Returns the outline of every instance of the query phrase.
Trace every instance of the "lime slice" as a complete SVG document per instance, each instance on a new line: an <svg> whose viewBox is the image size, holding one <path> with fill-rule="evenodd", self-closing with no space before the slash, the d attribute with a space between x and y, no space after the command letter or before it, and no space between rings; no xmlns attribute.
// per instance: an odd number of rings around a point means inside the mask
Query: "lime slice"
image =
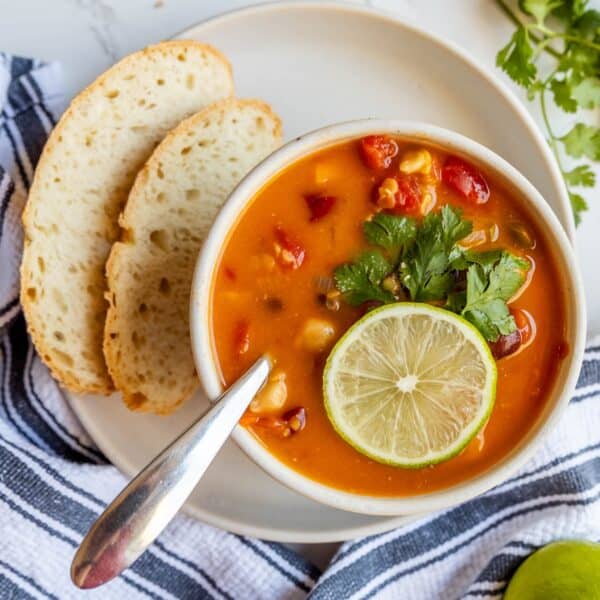
<svg viewBox="0 0 600 600"><path fill-rule="evenodd" d="M566 540L550 544L534 553L520 566L511 580L504 596L504 600L600 600L600 545L586 541Z"/></svg>
<svg viewBox="0 0 600 600"><path fill-rule="evenodd" d="M371 312L354 324L336 344L328 358L324 372L324 398L327 414L338 434L358 451L379 462L407 468L417 468L445 461L459 453L477 433L488 419L494 403L497 377L496 365L486 342L476 328L465 320L448 311L425 304L398 303L384 306Z"/></svg>

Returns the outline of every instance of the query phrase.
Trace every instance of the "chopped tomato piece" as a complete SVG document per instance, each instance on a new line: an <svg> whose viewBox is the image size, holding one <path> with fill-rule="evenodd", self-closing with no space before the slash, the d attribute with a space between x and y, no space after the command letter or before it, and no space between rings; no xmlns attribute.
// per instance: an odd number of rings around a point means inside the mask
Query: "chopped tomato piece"
<svg viewBox="0 0 600 600"><path fill-rule="evenodd" d="M442 181L451 187L465 198L470 201L476 204L482 204L488 201L490 194L489 186L481 173L473 166L458 157L450 156L445 161L442 171Z"/></svg>
<svg viewBox="0 0 600 600"><path fill-rule="evenodd" d="M302 264L305 258L305 250L298 241L293 238L280 227L276 227L275 232L276 240L274 246L276 258L280 265L285 268L298 269Z"/></svg>
<svg viewBox="0 0 600 600"><path fill-rule="evenodd" d="M495 342L488 342L493 356L497 360L514 353L518 350L521 345L521 335L518 329L509 334L499 336Z"/></svg>
<svg viewBox="0 0 600 600"><path fill-rule="evenodd" d="M237 277L235 272L232 268L228 267L225 267L224 270L225 274L230 280L235 281Z"/></svg>
<svg viewBox="0 0 600 600"><path fill-rule="evenodd" d="M240 356L248 352L250 346L249 323L246 321L240 321L236 326L234 332L234 346L236 354Z"/></svg>
<svg viewBox="0 0 600 600"><path fill-rule="evenodd" d="M361 139L360 144L360 150L362 158L365 163L370 169L379 170L387 168L391 165L393 159L398 153L398 145L396 141L389 137L384 135L370 135Z"/></svg>
<svg viewBox="0 0 600 600"><path fill-rule="evenodd" d="M421 192L419 183L416 177L412 175L400 175L392 178L386 178L382 183L377 190L376 204L380 208L396 214L404 214L418 212L420 208L421 198Z"/></svg>
<svg viewBox="0 0 600 600"><path fill-rule="evenodd" d="M310 220L312 222L320 219L328 214L332 209L337 199L333 196L321 194L309 195L305 196L305 200L311 213Z"/></svg>

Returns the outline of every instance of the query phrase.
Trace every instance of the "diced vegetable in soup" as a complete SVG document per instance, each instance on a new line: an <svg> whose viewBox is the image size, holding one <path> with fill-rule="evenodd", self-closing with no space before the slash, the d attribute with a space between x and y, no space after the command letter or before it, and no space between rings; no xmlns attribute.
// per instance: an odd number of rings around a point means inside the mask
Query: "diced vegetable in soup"
<svg viewBox="0 0 600 600"><path fill-rule="evenodd" d="M269 352L276 364L271 376L240 422L278 459L310 478L346 491L383 496L415 495L447 487L483 472L511 451L535 423L552 388L559 364L567 352L562 282L546 240L519 197L503 188L491 175L467 159L426 143L375 133L364 138L337 143L301 159L278 174L260 190L235 225L222 254L212 289L212 334L224 384L231 384L261 355ZM407 469L371 459L337 433L325 409L323 393L324 366L337 341L373 308L405 302L429 304L453 316L461 331L475 331L496 371L495 403L484 426L472 432L468 445L437 464ZM419 385L418 379L404 373L397 383L403 393ZM460 410L461 397L453 397L453 410ZM451 356L452 347L433 350Z"/></svg>

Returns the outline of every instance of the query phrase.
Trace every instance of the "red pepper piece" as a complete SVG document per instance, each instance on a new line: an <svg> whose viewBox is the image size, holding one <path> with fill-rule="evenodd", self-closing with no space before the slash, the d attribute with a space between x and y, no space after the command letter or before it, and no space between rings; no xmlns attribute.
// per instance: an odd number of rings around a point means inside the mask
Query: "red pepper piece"
<svg viewBox="0 0 600 600"><path fill-rule="evenodd" d="M399 188L396 197L396 203L392 211L397 214L404 214L418 212L421 201L421 196L420 187L416 177L409 175L396 177Z"/></svg>
<svg viewBox="0 0 600 600"><path fill-rule="evenodd" d="M488 201L490 194L489 186L481 173L473 166L459 158L454 156L449 156L445 162L442 171L442 181L448 185L468 200L476 204L482 204Z"/></svg>
<svg viewBox="0 0 600 600"><path fill-rule="evenodd" d="M391 165L393 159L398 153L398 145L394 139L384 135L370 135L361 139L360 144L360 152L363 160L370 169L379 170L387 168Z"/></svg>
<svg viewBox="0 0 600 600"><path fill-rule="evenodd" d="M274 246L276 258L280 265L285 268L298 269L302 264L305 258L305 250L298 241L293 238L280 227L275 228L276 241Z"/></svg>
<svg viewBox="0 0 600 600"><path fill-rule="evenodd" d="M234 349L236 354L240 356L248 352L250 346L249 323L244 320L239 322L238 322L234 330Z"/></svg>
<svg viewBox="0 0 600 600"><path fill-rule="evenodd" d="M320 219L328 214L332 209L336 201L335 197L329 195L320 194L316 195L308 195L304 197L311 214L310 221L313 222Z"/></svg>

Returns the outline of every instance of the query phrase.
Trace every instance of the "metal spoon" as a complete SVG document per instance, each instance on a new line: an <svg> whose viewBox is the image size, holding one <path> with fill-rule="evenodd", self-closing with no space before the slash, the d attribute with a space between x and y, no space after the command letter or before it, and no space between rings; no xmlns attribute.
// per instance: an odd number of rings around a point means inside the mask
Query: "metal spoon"
<svg viewBox="0 0 600 600"><path fill-rule="evenodd" d="M214 406L144 468L123 490L94 523L76 552L71 567L71 579L80 588L94 588L111 580L134 562L158 536L179 510L227 439L252 399L266 381L271 368L270 359L262 357L232 386L219 398Z"/></svg>

